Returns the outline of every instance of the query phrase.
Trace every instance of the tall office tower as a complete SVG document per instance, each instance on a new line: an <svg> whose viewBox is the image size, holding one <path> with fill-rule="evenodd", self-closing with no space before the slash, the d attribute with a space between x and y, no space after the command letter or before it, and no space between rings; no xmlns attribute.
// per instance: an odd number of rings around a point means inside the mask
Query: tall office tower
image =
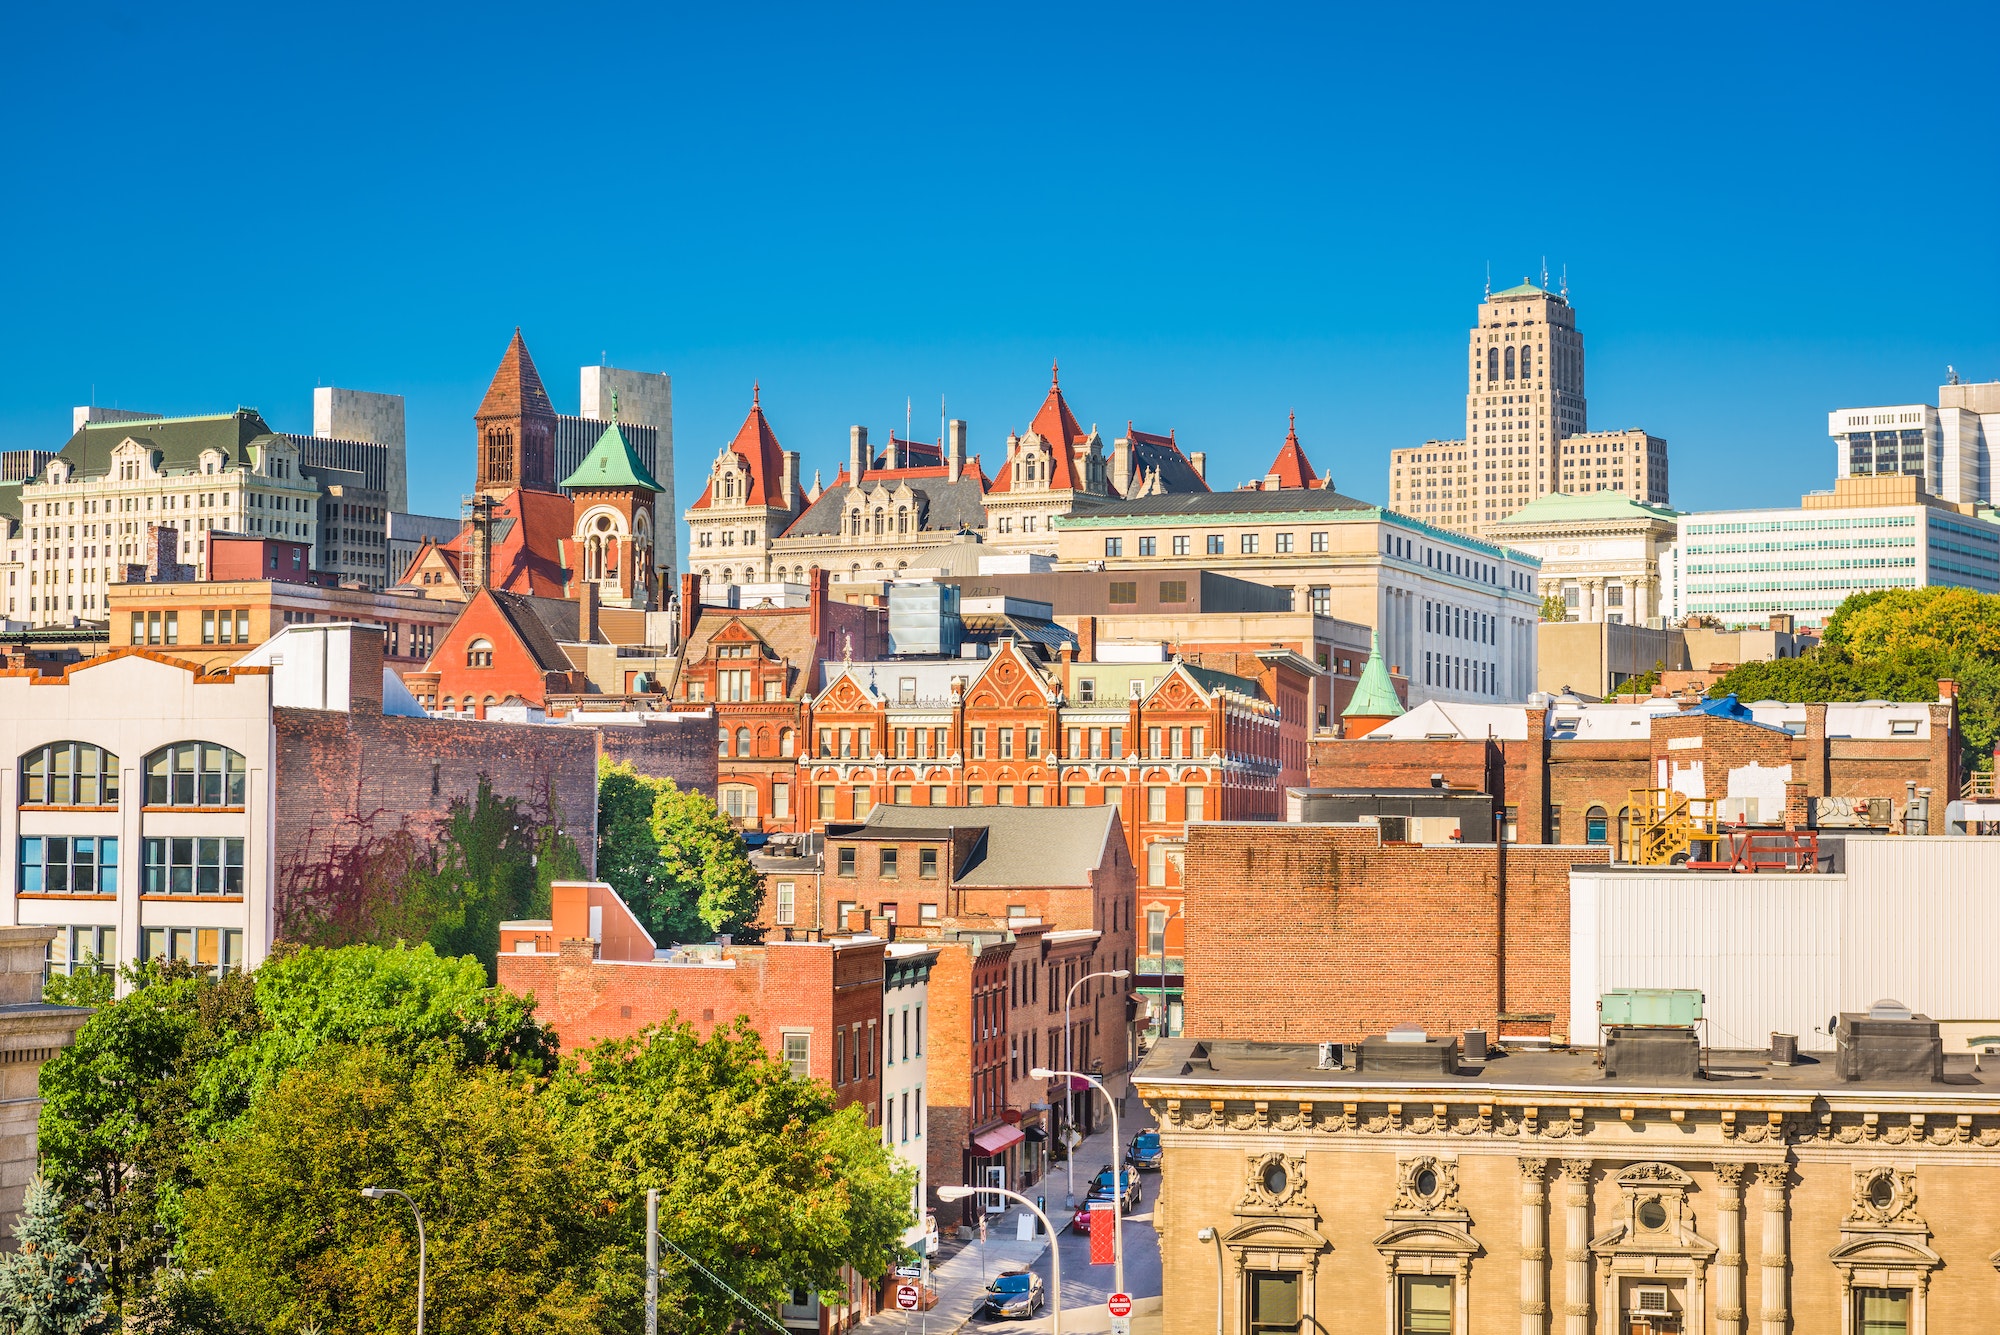
<svg viewBox="0 0 2000 1335"><path fill-rule="evenodd" d="M614 393L621 426L650 428L655 440L649 453L639 433L627 433L631 444L663 489L655 498L656 558L678 569L676 535L680 519L674 492L672 384L669 374L635 371L604 366L583 366L580 371L580 416L600 422L610 421Z"/></svg>
<svg viewBox="0 0 2000 1335"><path fill-rule="evenodd" d="M1546 493L1613 490L1637 501L1663 505L1667 498L1666 442L1639 430L1590 433L1585 389L1583 341L1566 295L1524 280L1521 285L1488 295L1480 305L1468 346L1465 438L1391 451L1390 507L1440 526L1478 534Z"/></svg>
<svg viewBox="0 0 2000 1335"><path fill-rule="evenodd" d="M2000 382L1964 383L1955 376L1939 389L1938 405L1908 404L1837 410L1829 415L1829 431L1836 443L1836 478L1894 474L1917 477L1927 493L1953 504L1991 504L1995 491L1996 453L2000 453Z"/></svg>
<svg viewBox="0 0 2000 1335"><path fill-rule="evenodd" d="M371 486L386 492L390 511L408 510L406 426L403 396L322 386L313 391L314 428L312 438L300 437L303 460L309 464L321 464L367 475ZM374 450L338 449L339 441L378 447Z"/></svg>

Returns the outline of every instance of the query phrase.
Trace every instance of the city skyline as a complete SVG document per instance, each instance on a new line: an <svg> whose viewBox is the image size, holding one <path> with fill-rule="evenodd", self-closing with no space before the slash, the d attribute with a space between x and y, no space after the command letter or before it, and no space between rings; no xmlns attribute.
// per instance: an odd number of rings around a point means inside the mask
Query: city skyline
<svg viewBox="0 0 2000 1335"><path fill-rule="evenodd" d="M1033 14L1003 33L878 18L859 25L796 16L773 34L710 15L627 24L620 64L681 49L755 50L770 96L733 93L726 62L680 68L656 97L610 77L596 32L538 32L536 51L573 75L532 96L478 74L523 54L512 31L425 17L391 50L366 46L363 22L306 44L288 27L159 27L150 15L30 16L21 47L261 62L346 96L242 119L221 88L193 90L142 125L62 95L54 61L31 61L6 96L27 126L12 174L27 198L75 199L80 160L104 179L158 180L150 210L29 208L0 221L10 251L40 258L9 273L0 448L58 448L78 402L195 414L255 403L279 429L306 431L316 382L405 395L413 509L453 514L472 477L472 414L499 350L518 324L547 368L609 363L673 375L682 497L741 421L755 382L780 439L831 480L852 423L936 438L941 394L989 470L1040 400L1052 358L1084 426L1166 432L1208 454L1214 486L1250 481L1282 442L1290 410L1313 464L1349 495L1387 501L1387 451L1463 433L1463 328L1483 288L1562 274L1591 339L1592 428L1643 427L1672 443L1674 504L1690 510L1788 502L1803 480L1830 486L1824 414L1851 403L1929 402L1950 364L1969 380L2000 377L2000 337L1990 324L2000 269L1982 241L1992 186L1973 179L1950 211L1830 208L1833 183L1900 180L1909 143L1948 143L1978 112L1957 80L1934 80L1867 110L1804 95L1829 69L1923 45L1924 34L1871 27L1840 11L1809 32L1750 17L1725 49L1578 19L1552 62L1582 71L1620 60L1628 88L1654 82L1674 108L1579 84L1561 121L1560 188L1509 201L1491 172L1493 55L1477 32L1426 33L1427 79L1407 84L1392 61L1343 67L1339 81L1268 76L1273 49L1337 57L1351 44L1406 42L1409 32L1346 20L1272 20L1195 40L1170 18L1141 33L1093 15L1065 17L1059 40L1081 60L1157 72L1175 92L1134 109L1098 96L956 97L944 87L929 117L908 117L904 71L948 53L959 86L1012 87L1045 39ZM502 162L543 162L540 195L482 210ZM228 177L241 207L201 205L202 183Z"/></svg>

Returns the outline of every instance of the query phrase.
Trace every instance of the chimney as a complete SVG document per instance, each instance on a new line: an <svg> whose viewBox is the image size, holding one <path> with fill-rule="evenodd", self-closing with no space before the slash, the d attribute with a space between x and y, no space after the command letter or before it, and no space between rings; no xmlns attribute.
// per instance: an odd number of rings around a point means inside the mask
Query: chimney
<svg viewBox="0 0 2000 1335"><path fill-rule="evenodd" d="M1205 482L1206 478L1205 468L1206 452L1197 451L1189 454L1189 461L1196 474Z"/></svg>
<svg viewBox="0 0 2000 1335"><path fill-rule="evenodd" d="M1941 678L1937 681L1939 704L1954 702L1958 692L1957 682L1953 679L1946 678Z"/></svg>
<svg viewBox="0 0 2000 1335"><path fill-rule="evenodd" d="M867 427L854 424L850 429L849 481L851 485L859 485L866 472L869 452Z"/></svg>
<svg viewBox="0 0 2000 1335"><path fill-rule="evenodd" d="M1126 436L1114 441L1111 464L1113 491L1123 496L1128 490L1130 482L1132 446L1130 438L1133 424L1128 420Z"/></svg>
<svg viewBox="0 0 2000 1335"><path fill-rule="evenodd" d="M947 457L948 481L955 483L961 479L966 459L967 425L965 419L953 419L948 423L947 438Z"/></svg>
<svg viewBox="0 0 2000 1335"><path fill-rule="evenodd" d="M1085 615L1078 618L1077 631L1078 638L1077 661L1096 662L1095 620L1094 616Z"/></svg>
<svg viewBox="0 0 2000 1335"><path fill-rule="evenodd" d="M679 644L684 652L690 638L698 612L702 577L697 571L682 574L679 613Z"/></svg>
<svg viewBox="0 0 2000 1335"><path fill-rule="evenodd" d="M798 509L799 481L799 454L795 451L784 451L783 456L781 498L785 507L789 509Z"/></svg>
<svg viewBox="0 0 2000 1335"><path fill-rule="evenodd" d="M892 426L890 440L885 455L885 467L890 470L902 468L905 464L902 452L906 444L895 436Z"/></svg>
<svg viewBox="0 0 2000 1335"><path fill-rule="evenodd" d="M492 497L481 493L471 500L471 532L470 536L471 562L470 583L473 593L486 588L490 585L491 571L492 514L495 503Z"/></svg>
<svg viewBox="0 0 2000 1335"><path fill-rule="evenodd" d="M1791 633L1794 628L1794 617L1790 614L1774 613L1769 616L1768 629L1774 632L1783 633Z"/></svg>
<svg viewBox="0 0 2000 1335"><path fill-rule="evenodd" d="M578 638L585 643L596 643L598 620L598 586L595 580L582 579L577 582L577 601L579 605L577 620Z"/></svg>
<svg viewBox="0 0 2000 1335"><path fill-rule="evenodd" d="M349 673L348 696L348 713L380 714L382 710L385 632L381 627L357 625L347 628Z"/></svg>
<svg viewBox="0 0 2000 1335"><path fill-rule="evenodd" d="M822 658L834 657L831 647L822 645L821 639L826 607L830 591L830 571L814 565L808 572L808 593L809 635L816 648L815 652Z"/></svg>

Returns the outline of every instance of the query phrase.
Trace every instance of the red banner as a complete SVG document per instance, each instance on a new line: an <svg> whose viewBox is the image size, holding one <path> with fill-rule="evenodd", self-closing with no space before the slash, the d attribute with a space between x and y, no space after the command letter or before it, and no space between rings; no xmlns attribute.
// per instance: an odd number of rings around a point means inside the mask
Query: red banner
<svg viewBox="0 0 2000 1335"><path fill-rule="evenodd" d="M1112 1265L1115 1261L1115 1240L1113 1203L1109 1201L1095 1201L1090 1203L1090 1265Z"/></svg>

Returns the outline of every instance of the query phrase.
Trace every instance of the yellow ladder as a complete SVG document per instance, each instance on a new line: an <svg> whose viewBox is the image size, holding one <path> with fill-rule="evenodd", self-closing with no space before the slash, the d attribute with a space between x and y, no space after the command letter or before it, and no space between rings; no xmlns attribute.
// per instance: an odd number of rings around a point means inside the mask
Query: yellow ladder
<svg viewBox="0 0 2000 1335"><path fill-rule="evenodd" d="M1700 842L1712 842L1719 837L1720 825L1714 800L1690 798L1672 789L1646 788L1630 790L1620 857L1626 864L1666 866Z"/></svg>

